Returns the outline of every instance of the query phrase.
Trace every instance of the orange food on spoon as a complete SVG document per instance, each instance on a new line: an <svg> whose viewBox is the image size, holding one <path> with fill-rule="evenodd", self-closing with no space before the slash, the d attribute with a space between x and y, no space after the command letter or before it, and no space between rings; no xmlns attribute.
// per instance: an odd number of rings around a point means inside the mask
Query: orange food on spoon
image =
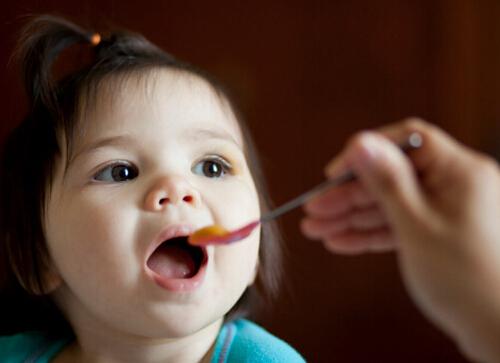
<svg viewBox="0 0 500 363"><path fill-rule="evenodd" d="M260 224L259 220L250 223L241 228L233 231L229 231L219 225L213 225L202 228L196 231L188 237L188 241L190 244L199 246L206 245L223 245L235 242L245 238Z"/></svg>

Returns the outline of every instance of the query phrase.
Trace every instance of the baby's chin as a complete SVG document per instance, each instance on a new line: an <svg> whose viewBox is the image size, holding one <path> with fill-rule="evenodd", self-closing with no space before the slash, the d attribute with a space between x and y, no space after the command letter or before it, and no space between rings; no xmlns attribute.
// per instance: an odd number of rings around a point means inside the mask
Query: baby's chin
<svg viewBox="0 0 500 363"><path fill-rule="evenodd" d="M248 279L240 280L236 282L229 283L226 278L223 282L216 283L220 276L214 277L212 281L219 287L212 289L208 286L204 286L210 291L205 291L199 295L202 299L196 298L192 300L192 294L185 301L179 300L172 302L155 304L150 310L146 320L143 322L142 331L148 336L159 339L166 338L178 339L198 334L205 330L215 326L220 327L226 315L237 303L247 289L249 285ZM139 324L131 324L131 329L138 329ZM242 274L254 276L245 270Z"/></svg>
<svg viewBox="0 0 500 363"><path fill-rule="evenodd" d="M142 335L143 337L155 340L187 339L201 335L208 334L214 331L218 332L225 316L220 316L208 319L203 317L187 317L184 315L181 317L174 317L165 321L157 321L153 324L148 324L140 330L144 330L142 334L138 331L138 325L129 327L134 330L133 334Z"/></svg>

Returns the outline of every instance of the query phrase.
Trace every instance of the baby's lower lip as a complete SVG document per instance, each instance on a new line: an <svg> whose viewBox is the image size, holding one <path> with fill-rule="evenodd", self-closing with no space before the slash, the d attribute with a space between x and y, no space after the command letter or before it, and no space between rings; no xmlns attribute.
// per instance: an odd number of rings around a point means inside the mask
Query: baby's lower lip
<svg viewBox="0 0 500 363"><path fill-rule="evenodd" d="M203 250L204 256L200 266L196 274L191 277L187 278L168 278L157 273L145 265L145 269L148 276L159 286L169 291L176 292L187 292L196 290L203 282L205 277L207 264L208 264L208 255L205 248Z"/></svg>

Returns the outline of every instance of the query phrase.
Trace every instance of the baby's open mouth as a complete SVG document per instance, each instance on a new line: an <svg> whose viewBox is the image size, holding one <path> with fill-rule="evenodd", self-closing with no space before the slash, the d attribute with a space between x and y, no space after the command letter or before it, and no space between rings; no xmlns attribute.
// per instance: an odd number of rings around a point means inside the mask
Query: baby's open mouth
<svg viewBox="0 0 500 363"><path fill-rule="evenodd" d="M171 279L188 279L194 277L199 271L206 258L206 254L202 248L188 244L187 239L187 235L166 240L158 246L147 260L147 266L153 271L164 278Z"/></svg>

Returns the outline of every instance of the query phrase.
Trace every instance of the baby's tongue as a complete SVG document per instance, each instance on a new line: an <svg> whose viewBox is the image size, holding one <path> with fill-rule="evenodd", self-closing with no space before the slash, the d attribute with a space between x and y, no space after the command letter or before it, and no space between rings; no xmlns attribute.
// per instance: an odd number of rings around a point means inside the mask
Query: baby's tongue
<svg viewBox="0 0 500 363"><path fill-rule="evenodd" d="M177 245L165 243L155 250L155 251L148 261L148 267L160 275L167 278L189 278L195 275L196 269L195 261L189 251Z"/></svg>

